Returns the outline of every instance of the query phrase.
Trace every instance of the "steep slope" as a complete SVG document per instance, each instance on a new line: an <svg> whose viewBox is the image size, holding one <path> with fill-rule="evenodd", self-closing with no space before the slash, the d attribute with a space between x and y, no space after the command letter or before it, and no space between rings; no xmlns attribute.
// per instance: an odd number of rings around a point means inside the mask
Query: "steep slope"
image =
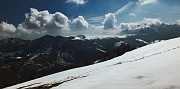
<svg viewBox="0 0 180 89"><path fill-rule="evenodd" d="M180 89L180 54L179 56L180 50L180 38L175 38L177 39L166 40L168 41L163 41L142 47L140 48L124 54L124 55L120 56L108 61L88 66L69 70L61 72L44 77L13 86L4 89L26 88L30 88L34 89L41 88L46 89L50 88L57 89L108 89Z"/></svg>

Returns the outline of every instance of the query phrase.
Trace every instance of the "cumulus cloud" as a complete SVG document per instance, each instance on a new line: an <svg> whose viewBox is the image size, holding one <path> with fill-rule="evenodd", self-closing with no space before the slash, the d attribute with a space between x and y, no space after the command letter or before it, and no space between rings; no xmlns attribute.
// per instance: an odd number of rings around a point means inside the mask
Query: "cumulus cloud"
<svg viewBox="0 0 180 89"><path fill-rule="evenodd" d="M0 25L0 27L1 31L8 32L15 32L16 30L15 26L11 24L5 23L7 22L2 22Z"/></svg>
<svg viewBox="0 0 180 89"><path fill-rule="evenodd" d="M68 17L67 17L63 14L59 12L53 13L55 14L50 14L47 10L43 11L39 11L36 9L31 8L29 13L26 13L26 17L25 22L24 22L20 24L19 24L17 28L19 33L18 34L22 36L24 35L27 36L29 35L31 37L37 37L34 35L41 36L46 34L50 34L54 35L54 34L58 35L58 33L62 30L68 30L69 28L69 22ZM32 36L33 35L35 36Z"/></svg>
<svg viewBox="0 0 180 89"><path fill-rule="evenodd" d="M21 23L28 29L39 29L44 28L53 29L57 29L61 30L69 28L68 27L68 21L69 21L67 17L63 14L59 12L57 12L54 14L50 14L47 10L43 11L39 11L36 9L31 8L30 11L30 13L26 13L26 19L24 23Z"/></svg>
<svg viewBox="0 0 180 89"><path fill-rule="evenodd" d="M113 13L109 13L105 15L105 19L103 23L104 27L104 29L113 29L117 26L115 24L117 21L114 14Z"/></svg>
<svg viewBox="0 0 180 89"><path fill-rule="evenodd" d="M130 30L137 29L141 27L141 24L135 22L133 23L126 23L122 22L121 24L120 22L120 28L122 29L126 29Z"/></svg>
<svg viewBox="0 0 180 89"><path fill-rule="evenodd" d="M136 17L136 14L134 13L129 13L130 16Z"/></svg>
<svg viewBox="0 0 180 89"><path fill-rule="evenodd" d="M66 3L70 3L81 4L85 4L86 1L84 0L67 0Z"/></svg>
<svg viewBox="0 0 180 89"><path fill-rule="evenodd" d="M141 21L139 21L131 23L121 23L120 26L121 29L127 29L131 30L138 29L146 27L149 27L151 25L157 25L158 26L162 24L162 23L159 19L155 18L154 19L152 18L145 18Z"/></svg>
<svg viewBox="0 0 180 89"><path fill-rule="evenodd" d="M7 22L3 22L1 23L0 24L0 39L6 38L7 37L11 37L15 36L16 28L14 25L6 23Z"/></svg>
<svg viewBox="0 0 180 89"><path fill-rule="evenodd" d="M115 12L114 14L117 15L128 9L128 8L134 4L134 2L130 2Z"/></svg>
<svg viewBox="0 0 180 89"><path fill-rule="evenodd" d="M143 5L152 4L157 2L159 0L139 0L138 4Z"/></svg>
<svg viewBox="0 0 180 89"><path fill-rule="evenodd" d="M88 25L89 25L87 21L85 20L83 16L78 16L78 18L77 18L72 21L73 27L72 29L80 30L84 30L88 29Z"/></svg>

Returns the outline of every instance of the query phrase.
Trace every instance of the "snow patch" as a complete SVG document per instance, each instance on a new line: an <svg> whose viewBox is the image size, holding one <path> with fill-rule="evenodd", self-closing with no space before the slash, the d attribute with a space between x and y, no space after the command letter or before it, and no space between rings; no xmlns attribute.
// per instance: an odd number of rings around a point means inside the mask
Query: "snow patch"
<svg viewBox="0 0 180 89"><path fill-rule="evenodd" d="M136 39L137 41L142 42L146 44L147 44L149 43L141 39Z"/></svg>

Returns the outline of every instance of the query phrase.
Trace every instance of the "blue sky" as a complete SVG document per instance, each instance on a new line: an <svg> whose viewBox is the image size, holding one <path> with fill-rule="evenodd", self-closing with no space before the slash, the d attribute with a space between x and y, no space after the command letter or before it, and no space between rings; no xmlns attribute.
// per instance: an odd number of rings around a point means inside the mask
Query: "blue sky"
<svg viewBox="0 0 180 89"><path fill-rule="evenodd" d="M178 0L150 0L151 1L155 1L153 2L145 5L141 5L137 4L138 0L85 0L84 3L80 3L80 4L73 2L67 2L67 0L1 0L0 3L0 21L6 21L15 25L17 25L25 20L25 13L28 13L30 8L35 8L40 11L45 10L47 10L51 13L60 12L67 16L70 19L76 18L81 15L90 23L93 24L100 24L103 20L105 14L110 13L114 13L130 2L134 3L128 7L123 11L116 16L116 18L118 22L117 24L121 22L130 22L135 21L142 20L142 18L160 18L162 21L167 22L174 22L178 19L180 19L180 1ZM144 0L144 1L148 1L148 0Z"/></svg>
<svg viewBox="0 0 180 89"><path fill-rule="evenodd" d="M64 35L62 36L70 35L89 34L99 33L99 34L103 33L107 34L112 33L113 35L125 29L135 29L148 26L153 24L154 25L160 25L163 23L167 23L169 24L176 23L180 25L180 0L0 0L0 39L8 37L18 37L28 39L32 39L43 36L48 34L57 36L58 35ZM82 32L76 32L80 30Z"/></svg>

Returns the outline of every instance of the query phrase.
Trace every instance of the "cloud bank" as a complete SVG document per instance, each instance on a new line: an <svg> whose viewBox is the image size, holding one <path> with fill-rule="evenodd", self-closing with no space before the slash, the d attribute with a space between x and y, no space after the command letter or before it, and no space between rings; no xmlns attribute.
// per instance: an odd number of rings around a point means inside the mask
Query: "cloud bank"
<svg viewBox="0 0 180 89"><path fill-rule="evenodd" d="M5 22L0 23L0 39L8 37L19 37L25 39L33 39L38 38L45 35L53 35L55 36L60 35L64 36L75 35L90 34L95 35L102 35L106 36L111 35L116 35L116 33L120 33L121 31L126 29L131 30L148 27L152 25L161 25L163 22L160 21L160 19L154 18L145 18L141 21L138 21L129 23L125 23L121 22L119 26L115 23L117 23L116 15L114 13L110 13L106 14L105 13L104 20L101 25L96 26L88 23L89 22L85 20L83 16L79 16L71 21L71 20L67 19L69 18L63 14L59 12L57 12L53 14L49 13L47 10L43 11L39 11L36 9L31 8L29 13L26 13L26 16L25 21L18 25L17 28L13 25ZM130 15L133 16L137 16L133 13L128 14ZM180 23L179 19L176 23Z"/></svg>
<svg viewBox="0 0 180 89"><path fill-rule="evenodd" d="M141 21L140 21L129 23L122 23L124 22L120 23L120 28L125 30L126 29L131 30L143 28L148 27L151 25L155 25L158 26L162 24L163 22L162 23L159 19L155 18L154 19L152 18L145 18Z"/></svg>

